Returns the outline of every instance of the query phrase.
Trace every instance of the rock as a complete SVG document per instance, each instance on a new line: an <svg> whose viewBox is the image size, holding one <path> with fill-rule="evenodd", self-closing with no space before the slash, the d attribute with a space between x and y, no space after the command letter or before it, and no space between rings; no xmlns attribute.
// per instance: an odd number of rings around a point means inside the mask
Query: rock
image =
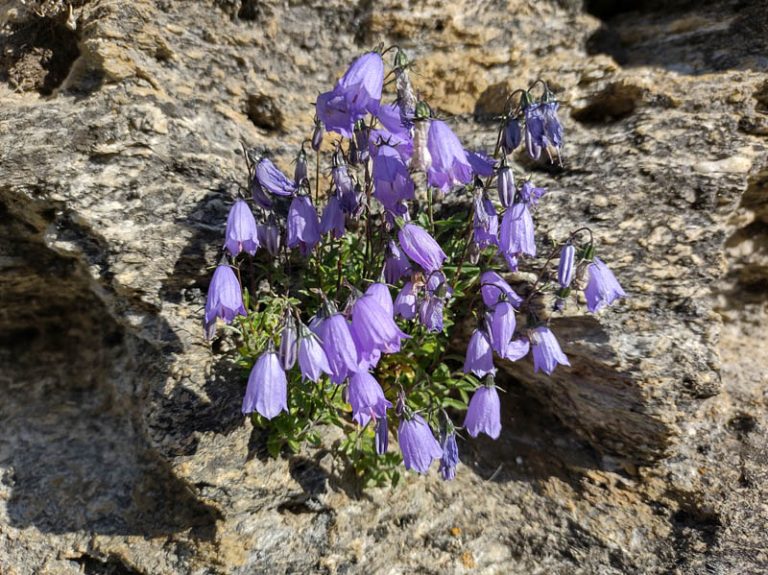
<svg viewBox="0 0 768 575"><path fill-rule="evenodd" d="M694 11L682 3L632 3L637 10L600 21L573 2L425 3L410 9L399 3L150 2L73 2L74 32L56 2L5 2L0 9L2 55L0 65L0 341L0 573L504 572L609 573L765 572L768 558L761 554L768 466L764 388L766 368L766 144L761 128L766 109L765 13L760 1L705 3ZM239 413L246 376L202 339L201 313L228 208L247 175L240 144L267 149L285 170L310 130L315 95L329 88L357 53L380 42L400 44L416 62L414 83L472 149L492 148L492 128L469 118L474 111L492 109L501 85L525 86L542 77L557 91L567 135L562 168L515 157L515 166L549 189L534 217L542 237L560 241L573 228L589 224L599 240L598 248L631 297L594 317L575 305L552 323L573 366L543 378L525 361L504 365L503 432L499 441L465 441L456 482L408 476L402 488L361 493L337 474L327 453L309 450L291 458L265 458L258 433ZM248 93L255 97L260 126L249 119ZM41 47L37 31L53 25L54 34Z"/></svg>

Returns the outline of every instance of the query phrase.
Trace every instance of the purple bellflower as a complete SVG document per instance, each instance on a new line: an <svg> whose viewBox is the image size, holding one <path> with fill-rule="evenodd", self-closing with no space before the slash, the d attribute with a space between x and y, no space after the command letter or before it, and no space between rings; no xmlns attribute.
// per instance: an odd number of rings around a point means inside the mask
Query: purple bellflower
<svg viewBox="0 0 768 575"><path fill-rule="evenodd" d="M239 199L234 204L230 210L227 220L225 236L226 236L225 246L232 257L236 257L242 251L254 256L259 245L256 222L252 212L246 202Z"/></svg>
<svg viewBox="0 0 768 575"><path fill-rule="evenodd" d="M540 104L531 104L525 108L525 138L526 148L530 157L536 160L540 158L542 149L546 149L546 144L544 130L544 118Z"/></svg>
<svg viewBox="0 0 768 575"><path fill-rule="evenodd" d="M320 229L322 234L326 234L333 231L333 236L337 239L343 236L345 232L345 215L341 208L341 204L337 194L333 194L329 197L323 212L320 224Z"/></svg>
<svg viewBox="0 0 768 575"><path fill-rule="evenodd" d="M622 297L626 297L626 294L618 282L611 270L596 256L588 267L589 278L587 287L584 291L587 302L588 310L593 313L598 311L605 306L610 304L617 299Z"/></svg>
<svg viewBox="0 0 768 575"><path fill-rule="evenodd" d="M536 256L536 248L534 236L534 226L532 217L526 203L517 203L508 208L503 217L501 227L499 241L499 248L502 253L512 255L525 254L531 256Z"/></svg>
<svg viewBox="0 0 768 575"><path fill-rule="evenodd" d="M412 281L407 281L397 296L394 303L394 313L407 320L410 320L416 317L417 313L417 289Z"/></svg>
<svg viewBox="0 0 768 575"><path fill-rule="evenodd" d="M431 237L427 231L415 224L410 223L406 223L398 233L399 242L403 252L412 260L429 273L439 270L447 257L437 242Z"/></svg>
<svg viewBox="0 0 768 575"><path fill-rule="evenodd" d="M337 83L332 91L321 94L317 99L317 115L324 124L327 130L336 132L350 139L353 135L352 129L355 122L364 117L366 113L377 114L379 110L384 78L384 65L381 55L376 52L369 52L357 58Z"/></svg>
<svg viewBox="0 0 768 575"><path fill-rule="evenodd" d="M464 426L471 437L477 437L480 433L484 433L493 439L498 439L501 430L500 415L500 398L491 378L490 383L478 388L473 395L470 401L465 418Z"/></svg>
<svg viewBox="0 0 768 575"><path fill-rule="evenodd" d="M541 112L543 119L544 134L546 141L557 151L558 157L563 144L563 128L557 115L558 103L554 101L552 101L541 104Z"/></svg>
<svg viewBox="0 0 768 575"><path fill-rule="evenodd" d="M291 196L296 192L297 188L296 184L289 179L267 158L262 158L259 162L256 169L256 177L260 186L275 195L282 196Z"/></svg>
<svg viewBox="0 0 768 575"><path fill-rule="evenodd" d="M332 374L326 354L318 338L315 334L304 328L304 333L301 334L298 347L298 361L303 378L315 382L317 382L323 373Z"/></svg>
<svg viewBox="0 0 768 575"><path fill-rule="evenodd" d="M477 194L474 199L474 215L473 226L474 224L473 239L480 249L498 245L498 216L492 201L483 194Z"/></svg>
<svg viewBox="0 0 768 575"><path fill-rule="evenodd" d="M287 223L287 248L299 247L302 255L307 256L313 249L320 239L320 226L316 210L313 206L310 197L305 195L301 195L295 197L291 203L288 214Z"/></svg>
<svg viewBox="0 0 768 575"><path fill-rule="evenodd" d="M248 414L255 411L267 419L272 419L282 411L288 411L287 398L287 378L277 355L274 351L268 351L261 355L254 365L249 376L247 388L242 407L243 414Z"/></svg>
<svg viewBox="0 0 768 575"><path fill-rule="evenodd" d="M358 352L360 360L366 362L371 361L373 352L394 353L400 350L401 340L411 338L399 329L392 316L392 312L386 310L378 303L376 295L366 294L356 300L352 309L352 320L350 330L355 341L358 345Z"/></svg>
<svg viewBox="0 0 768 575"><path fill-rule="evenodd" d="M398 152L392 146L382 145L373 160L372 175L374 186L373 194L387 210L397 213L400 203L404 200L414 200L414 183L410 176L408 169Z"/></svg>
<svg viewBox="0 0 768 575"><path fill-rule="evenodd" d="M495 368L493 362L493 354L489 338L485 331L476 329L473 333L468 344L466 354L464 366L464 373L473 373L479 377L483 377L489 373L495 373Z"/></svg>
<svg viewBox="0 0 768 575"><path fill-rule="evenodd" d="M327 358L330 369L331 380L337 384L341 384L348 375L357 371L359 360L357 350L347 320L338 312L320 321L317 331Z"/></svg>
<svg viewBox="0 0 768 575"><path fill-rule="evenodd" d="M365 426L371 419L386 418L386 410L393 406L385 397L382 388L375 378L369 373L365 371L359 371L351 376L349 382L348 395L348 399L353 411L353 418L360 426Z"/></svg>
<svg viewBox="0 0 768 575"><path fill-rule="evenodd" d="M503 357L506 355L508 346L512 339L516 326L516 321L514 309L511 303L504 301L500 301L494 308L488 319L490 342L493 349L498 355Z"/></svg>
<svg viewBox="0 0 768 575"><path fill-rule="evenodd" d="M406 470L413 470L424 475L427 472L433 460L442 458L442 451L428 424L420 415L416 414L410 418L406 417L401 420L398 430L398 438Z"/></svg>
<svg viewBox="0 0 768 575"><path fill-rule="evenodd" d="M445 192L449 190L454 184L467 184L472 181L473 171L463 147L458 139L445 122L433 118L430 123L427 144L431 158L431 165L427 171L428 184Z"/></svg>
<svg viewBox="0 0 768 575"><path fill-rule="evenodd" d="M401 110L399 104L381 104L376 116L389 134L399 139L406 140L410 140L410 129L402 123Z"/></svg>
<svg viewBox="0 0 768 575"><path fill-rule="evenodd" d="M281 234L280 229L278 226L270 224L257 224L257 235L259 245L265 247L270 254L275 257L279 254L281 242Z"/></svg>
<svg viewBox="0 0 768 575"><path fill-rule="evenodd" d="M425 295L419 305L419 321L431 332L439 332L443 330L443 315L445 302L452 296L453 291L446 281L444 274L438 271L430 274L425 287Z"/></svg>
<svg viewBox="0 0 768 575"><path fill-rule="evenodd" d="M231 323L237 315L247 315L243 302L241 286L232 269L227 265L219 265L215 271L209 287L205 310L205 331L206 339L211 339L215 332L215 323L217 318L221 318L227 324Z"/></svg>
<svg viewBox="0 0 768 575"><path fill-rule="evenodd" d="M558 342L554 335L549 328L545 326L541 326L532 330L529 335L532 347L532 351L534 364L534 372L543 371L548 375L551 375L558 364L570 366L568 359L562 351Z"/></svg>
<svg viewBox="0 0 768 575"><path fill-rule="evenodd" d="M396 242L389 240L387 247L387 253L383 270L384 277L386 282L391 285L395 285L405 276L409 276L412 270L408 260L399 248Z"/></svg>
<svg viewBox="0 0 768 575"><path fill-rule="evenodd" d="M253 200L257 205L266 210L271 210L273 205L273 199L265 190L254 175L250 184L250 188Z"/></svg>
<svg viewBox="0 0 768 575"><path fill-rule="evenodd" d="M459 461L459 455L455 432L447 430L441 434L441 442L442 454L439 467L439 472L444 480L451 480L455 478L456 472L456 467Z"/></svg>
<svg viewBox="0 0 768 575"><path fill-rule="evenodd" d="M492 308L502 299L508 301L515 307L519 307L523 300L496 271L486 271L481 276L481 293L484 303L487 307Z"/></svg>

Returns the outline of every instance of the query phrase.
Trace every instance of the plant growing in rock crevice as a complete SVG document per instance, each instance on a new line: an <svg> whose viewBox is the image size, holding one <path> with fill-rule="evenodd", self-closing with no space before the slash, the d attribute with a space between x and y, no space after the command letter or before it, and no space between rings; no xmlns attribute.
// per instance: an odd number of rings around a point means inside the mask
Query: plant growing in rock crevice
<svg viewBox="0 0 768 575"><path fill-rule="evenodd" d="M531 284L516 291L496 271L504 267L514 273L537 255L533 214L546 191L527 179L518 186L508 158L522 144L532 159L560 160L563 138L556 99L543 81L509 96L492 155L466 150L446 122L435 117L427 103L417 98L410 81L408 58L396 47L382 52L372 51L357 58L331 91L318 95L313 133L297 153L294 178L287 177L267 158L248 152L249 191L257 216L244 198L234 201L227 223L222 259L213 276L205 312L206 337L213 338L218 321L228 324L240 335L239 361L250 373L242 411L269 432L268 449L275 456L284 448L296 452L304 442L320 446L322 425L338 426L345 434L332 448L340 460L368 484L397 483L401 456L389 448L390 435L395 431L405 467L425 474L436 459L443 478L453 479L459 459L454 418L466 410L463 427L473 438L482 432L495 439L501 432L500 403L494 380L494 357L517 362L531 354L535 369L548 373L570 364L555 335L532 301L543 292L555 293L554 313L560 312L575 292L583 288L590 313L625 295L612 273L595 254L595 241L589 228L575 230L551 251ZM448 343L457 321L471 314L478 320L463 358L451 354ZM434 208L434 198L450 194L463 197L466 208L448 216ZM324 140L331 140L329 189L320 191ZM314 175L310 175L307 142L314 152ZM392 69L386 73L384 57L394 52ZM390 104L383 88L393 83L395 90ZM548 269L558 259L556 275Z"/></svg>

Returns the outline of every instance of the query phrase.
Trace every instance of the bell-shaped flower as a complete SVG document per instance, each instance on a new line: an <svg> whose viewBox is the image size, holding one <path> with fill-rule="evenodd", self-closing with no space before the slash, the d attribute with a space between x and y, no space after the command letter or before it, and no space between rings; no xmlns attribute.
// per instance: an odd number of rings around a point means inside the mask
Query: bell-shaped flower
<svg viewBox="0 0 768 575"><path fill-rule="evenodd" d="M513 337L516 326L516 322L514 310L512 304L506 301L500 301L494 308L488 319L490 342L494 351L501 356L505 355L509 344Z"/></svg>
<svg viewBox="0 0 768 575"><path fill-rule="evenodd" d="M299 247L302 255L307 256L313 249L320 239L320 225L316 211L312 204L311 199L305 195L298 195L292 201L289 210L287 220L287 248Z"/></svg>
<svg viewBox="0 0 768 575"><path fill-rule="evenodd" d="M587 303L588 310L593 313L598 311L605 306L610 304L617 299L622 297L626 297L626 294L620 285L612 272L599 258L595 257L593 261L588 267L589 280L586 288L584 291Z"/></svg>
<svg viewBox="0 0 768 575"><path fill-rule="evenodd" d="M498 245L498 216L492 201L482 194L477 194L474 200L473 235L473 240L481 249Z"/></svg>
<svg viewBox="0 0 768 575"><path fill-rule="evenodd" d="M209 287L205 309L205 331L206 339L212 338L215 332L215 323L217 318L221 318L227 324L231 323L237 315L247 315L243 302L241 286L232 269L226 265L219 265L215 271Z"/></svg>
<svg viewBox="0 0 768 575"><path fill-rule="evenodd" d="M326 234L333 231L333 236L337 239L342 237L345 232L345 215L341 208L341 204L337 194L332 194L328 199L327 203L324 209L320 223L320 229L322 234Z"/></svg>
<svg viewBox="0 0 768 575"><path fill-rule="evenodd" d="M266 210L271 210L273 203L273 199L267 191L260 184L255 174L250 183L250 188L253 200L257 205Z"/></svg>
<svg viewBox="0 0 768 575"><path fill-rule="evenodd" d="M407 223L398 231L398 237L401 249L412 260L429 273L439 270L447 257L437 242L431 237L427 231L415 224Z"/></svg>
<svg viewBox="0 0 768 575"><path fill-rule="evenodd" d="M380 385L374 377L369 373L365 371L359 371L350 377L349 381L348 396L348 400L352 408L353 414L353 418L360 426L365 426L371 419L386 418L386 410L392 406L391 402L386 399Z"/></svg>
<svg viewBox="0 0 768 575"><path fill-rule="evenodd" d="M296 363L298 352L298 330L296 321L290 314L286 319L282 330L280 347L279 348L279 356L283 369L287 371L291 369Z"/></svg>
<svg viewBox="0 0 768 575"><path fill-rule="evenodd" d="M387 245L387 253L384 264L383 271L385 281L391 285L395 285L404 277L410 275L412 270L409 261L403 254L396 242L390 240Z"/></svg>
<svg viewBox="0 0 768 575"><path fill-rule="evenodd" d="M392 146L382 145L373 159L372 176L374 187L373 195L387 210L394 211L398 209L398 205L403 201L414 199L414 183L410 176L408 169L400 155Z"/></svg>
<svg viewBox="0 0 768 575"><path fill-rule="evenodd" d="M568 359L562 351L558 342L554 335L547 326L542 326L531 330L529 336L531 344L534 364L534 371L537 372L540 370L544 371L547 375L551 375L558 364L570 366Z"/></svg>
<svg viewBox="0 0 768 575"><path fill-rule="evenodd" d="M474 174L480 177L490 177L494 175L496 162L494 159L481 152L466 151L466 156Z"/></svg>
<svg viewBox="0 0 768 575"><path fill-rule="evenodd" d="M227 219L225 235L226 239L225 246L232 257L236 256L242 251L254 255L259 246L256 222L252 212L246 202L242 200L237 200L231 208Z"/></svg>
<svg viewBox="0 0 768 575"><path fill-rule="evenodd" d="M337 384L341 384L348 375L357 371L359 360L357 350L347 320L338 312L320 321L317 331L327 358L330 369L331 380Z"/></svg>
<svg viewBox="0 0 768 575"><path fill-rule="evenodd" d="M326 129L340 134L350 139L353 135L353 127L356 121L364 117L367 113L376 114L379 110L384 78L384 65L380 54L376 52L369 52L356 59L338 82L332 91L321 94L317 99L316 108L318 117L324 124Z"/></svg>
<svg viewBox="0 0 768 575"><path fill-rule="evenodd" d="M419 321L431 332L439 332L443 330L443 319L445 302L452 296L453 291L442 272L439 271L431 273L426 283L424 296L422 300L419 304Z"/></svg>
<svg viewBox="0 0 768 575"><path fill-rule="evenodd" d="M502 148L506 154L508 154L515 150L519 145L522 139L522 136L519 119L516 117L509 117L506 122L502 133L501 142Z"/></svg>
<svg viewBox="0 0 768 575"><path fill-rule="evenodd" d="M303 378L317 383L322 373L331 374L331 369L325 352L318 337L313 333L309 331L305 331L300 337L298 347L298 359L299 365Z"/></svg>
<svg viewBox="0 0 768 575"><path fill-rule="evenodd" d="M473 175L473 170L470 164L465 151L458 139L445 122L433 118L430 123L427 144L431 158L431 164L427 172L428 184L443 191L447 191L454 185L471 183Z"/></svg>
<svg viewBox="0 0 768 575"><path fill-rule="evenodd" d="M280 229L278 226L271 224L257 224L257 236L259 245L265 247L270 254L275 257L279 254L281 243L281 234Z"/></svg>
<svg viewBox="0 0 768 575"><path fill-rule="evenodd" d="M374 352L393 353L400 351L401 340L411 338L399 329L393 318L392 313L382 308L375 296L367 294L358 298L352 306L352 318L350 330L358 347L358 353L361 361L372 361Z"/></svg>
<svg viewBox="0 0 768 575"><path fill-rule="evenodd" d="M262 158L258 163L256 170L256 178L261 187L275 195L282 196L291 196L296 192L297 188L296 184L288 178L267 158Z"/></svg>
<svg viewBox="0 0 768 575"><path fill-rule="evenodd" d="M508 208L503 217L501 227L499 241L499 249L501 253L512 255L524 254L532 256L536 256L536 248L534 236L534 226L532 217L528 209L528 205L524 203L517 203Z"/></svg>
<svg viewBox="0 0 768 575"><path fill-rule="evenodd" d="M413 281L406 282L396 298L394 304L394 313L399 316L409 321L417 316L417 297L418 293Z"/></svg>
<svg viewBox="0 0 768 575"><path fill-rule="evenodd" d="M537 160L540 158L542 149L546 149L546 145L544 129L544 119L541 108L539 104L531 104L525 108L525 142L528 153L531 158Z"/></svg>
<svg viewBox="0 0 768 575"><path fill-rule="evenodd" d="M394 303L388 287L381 283L372 283L364 294L372 296L381 307L391 316L394 314Z"/></svg>
<svg viewBox="0 0 768 575"><path fill-rule="evenodd" d="M477 437L480 433L484 433L493 439L498 439L501 430L500 415L500 400L497 391L491 380L491 383L478 388L473 395L470 401L465 418L464 426L470 436Z"/></svg>
<svg viewBox="0 0 768 575"><path fill-rule="evenodd" d="M489 373L495 373L495 368L493 362L493 352L491 346L489 337L484 330L476 329L473 333L468 344L466 354L464 365L464 373L473 373L479 377L483 377Z"/></svg>
<svg viewBox="0 0 768 575"><path fill-rule="evenodd" d="M453 431L441 433L441 444L442 454L439 467L439 472L444 480L451 480L455 478L456 471L456 467L459 461L459 455L455 432Z"/></svg>
<svg viewBox="0 0 768 575"><path fill-rule="evenodd" d="M272 419L282 411L288 411L287 398L287 378L277 355L274 351L268 351L260 356L254 365L249 376L247 388L242 407L243 414L248 414L255 411L267 419Z"/></svg>
<svg viewBox="0 0 768 575"><path fill-rule="evenodd" d="M563 144L563 128L557 115L558 103L554 101L552 101L541 104L541 112L543 119L543 126L544 134L547 143L557 150L558 156Z"/></svg>
<svg viewBox="0 0 768 575"><path fill-rule="evenodd" d="M570 287L574 273L575 247L569 243L562 247L558 268L558 282L562 290Z"/></svg>
<svg viewBox="0 0 768 575"><path fill-rule="evenodd" d="M427 472L433 460L442 458L442 450L426 421L420 415L416 414L409 418L405 417L401 420L398 430L398 439L404 462L405 468L423 474Z"/></svg>
<svg viewBox="0 0 768 575"><path fill-rule="evenodd" d="M499 301L503 299L510 302L515 307L519 307L523 300L496 271L487 271L482 274L480 279L481 285L480 291L484 304L489 308L493 308Z"/></svg>

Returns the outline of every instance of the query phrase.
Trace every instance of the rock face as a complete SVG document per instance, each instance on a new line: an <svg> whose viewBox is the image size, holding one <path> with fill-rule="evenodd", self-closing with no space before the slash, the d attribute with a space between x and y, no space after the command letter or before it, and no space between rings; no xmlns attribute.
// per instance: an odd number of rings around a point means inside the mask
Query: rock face
<svg viewBox="0 0 768 575"><path fill-rule="evenodd" d="M108 1L13 0L0 3L0 250L0 570L10 574L258 573L756 573L768 570L763 534L768 521L766 432L768 237L768 15L762 2L634 2L620 14L606 2L423 2L411 9L399 2ZM562 169L515 160L549 191L535 216L541 233L558 241L574 228L588 224L600 237L600 249L631 297L595 318L577 306L553 323L573 366L540 378L525 361L507 366L502 439L462 444L462 465L455 483L411 477L402 488L359 493L335 474L331 456L322 451L272 461L259 450L259 436L238 412L245 378L226 363L226 340L214 351L201 339L203 298L229 206L246 175L240 145L266 147L284 168L309 129L315 94L328 88L354 55L381 42L401 45L417 62L414 83L472 148L491 148L494 136L491 122L507 89L545 78L562 99L567 141Z"/></svg>

